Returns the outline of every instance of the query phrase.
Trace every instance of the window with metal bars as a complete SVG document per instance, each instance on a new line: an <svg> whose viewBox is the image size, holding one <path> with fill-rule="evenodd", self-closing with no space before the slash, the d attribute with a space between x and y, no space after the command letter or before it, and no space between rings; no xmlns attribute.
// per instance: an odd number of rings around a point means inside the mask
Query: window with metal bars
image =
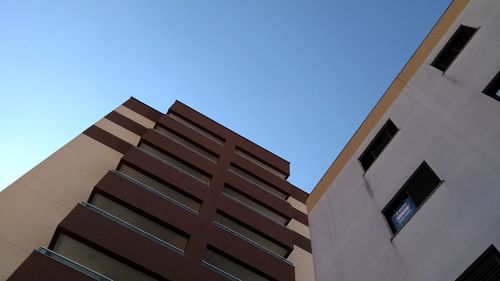
<svg viewBox="0 0 500 281"><path fill-rule="evenodd" d="M398 129L394 123L389 119L365 150L360 156L359 160L362 165L363 169L366 171L373 163L382 152L392 139L398 131Z"/></svg>
<svg viewBox="0 0 500 281"><path fill-rule="evenodd" d="M465 47L477 30L477 28L470 27L461 25L453 35L431 64L433 66L441 71L445 72L460 53Z"/></svg>
<svg viewBox="0 0 500 281"><path fill-rule="evenodd" d="M483 91L483 93L499 101L500 101L500 70L496 75L486 87Z"/></svg>
<svg viewBox="0 0 500 281"><path fill-rule="evenodd" d="M492 245L461 274L455 281L481 281L500 280L500 254L498 250Z"/></svg>
<svg viewBox="0 0 500 281"><path fill-rule="evenodd" d="M442 181L425 161L424 161L410 177L382 211L393 233L397 232L401 229L423 204L440 184Z"/></svg>

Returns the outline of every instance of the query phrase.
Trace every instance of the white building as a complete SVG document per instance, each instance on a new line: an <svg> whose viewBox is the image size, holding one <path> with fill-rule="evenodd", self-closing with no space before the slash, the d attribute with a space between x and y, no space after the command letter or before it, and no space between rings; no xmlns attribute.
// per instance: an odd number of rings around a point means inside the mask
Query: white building
<svg viewBox="0 0 500 281"><path fill-rule="evenodd" d="M314 189L307 202L316 280L355 281L377 280L390 281L431 281L464 280L500 280L500 228L500 0L454 0L449 7Z"/></svg>

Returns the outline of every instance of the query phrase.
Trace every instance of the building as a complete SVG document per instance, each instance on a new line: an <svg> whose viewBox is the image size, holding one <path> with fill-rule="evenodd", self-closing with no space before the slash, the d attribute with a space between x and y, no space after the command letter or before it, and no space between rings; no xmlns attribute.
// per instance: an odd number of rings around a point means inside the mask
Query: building
<svg viewBox="0 0 500 281"><path fill-rule="evenodd" d="M305 201L308 195L288 182L289 168L288 162L177 101L165 115L135 99L131 98L56 152L0 193L0 280L239 280L314 280Z"/></svg>
<svg viewBox="0 0 500 281"><path fill-rule="evenodd" d="M316 280L356 281L373 280L437 281L450 280L500 280L500 135L500 0L454 0L333 163L307 199L308 214L312 245Z"/></svg>

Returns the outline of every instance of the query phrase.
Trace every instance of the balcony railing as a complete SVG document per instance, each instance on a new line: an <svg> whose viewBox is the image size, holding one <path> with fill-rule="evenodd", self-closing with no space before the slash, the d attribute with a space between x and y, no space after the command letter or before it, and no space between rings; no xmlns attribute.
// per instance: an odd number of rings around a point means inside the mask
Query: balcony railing
<svg viewBox="0 0 500 281"><path fill-rule="evenodd" d="M238 193L231 188L225 187L223 191L223 195L231 199L248 208L269 220L281 226L281 227L285 227L289 220L282 216L272 211L258 203L255 202L245 196Z"/></svg>
<svg viewBox="0 0 500 281"><path fill-rule="evenodd" d="M194 144L185 139L170 131L160 126L156 126L154 130L160 134L177 143L185 147L211 161L212 162L216 163L218 159L218 157L217 157Z"/></svg>
<svg viewBox="0 0 500 281"><path fill-rule="evenodd" d="M242 280L238 278L213 265L208 262L204 260L202 260L202 265L224 277L232 281L240 281Z"/></svg>
<svg viewBox="0 0 500 281"><path fill-rule="evenodd" d="M270 250L254 241L235 231L231 229L216 221L212 222L217 226L225 231L226 231L249 243L260 249L273 256L288 264L293 266L293 263L284 258Z"/></svg>
<svg viewBox="0 0 500 281"><path fill-rule="evenodd" d="M109 278L86 267L61 255L48 249L44 247L39 247L36 251L41 254L48 257L69 267L95 280L102 281L111 281L113 280Z"/></svg>
<svg viewBox="0 0 500 281"><path fill-rule="evenodd" d="M80 205L105 217L110 220L123 226L143 236L144 237L149 239L179 254L184 255L184 251L169 243L131 224L95 206L85 202L81 202Z"/></svg>
<svg viewBox="0 0 500 281"><path fill-rule="evenodd" d="M210 185L211 177L208 176L187 165L176 159L166 154L151 146L144 143L141 143L138 148L140 150L146 154L160 161L161 162L166 164L180 172L206 185Z"/></svg>
<svg viewBox="0 0 500 281"><path fill-rule="evenodd" d="M197 215L198 211L186 205L172 197L165 194L155 189L136 179L120 171L117 171L113 170L112 172L136 184L142 188L147 190L152 193L170 202L179 207L180 207L189 212Z"/></svg>
<svg viewBox="0 0 500 281"><path fill-rule="evenodd" d="M285 201L288 197L288 195L283 192L280 191L273 187L269 184L259 179L238 167L232 165L229 167L229 171L234 174L254 185L271 194Z"/></svg>

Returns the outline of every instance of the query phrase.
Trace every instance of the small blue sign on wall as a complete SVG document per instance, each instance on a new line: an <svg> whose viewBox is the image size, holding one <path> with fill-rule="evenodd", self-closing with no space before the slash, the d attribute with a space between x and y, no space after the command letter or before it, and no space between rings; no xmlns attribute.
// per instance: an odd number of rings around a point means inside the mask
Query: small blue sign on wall
<svg viewBox="0 0 500 281"><path fill-rule="evenodd" d="M396 208L392 216L391 215L391 220L396 230L398 230L412 217L416 210L416 206L412 199L408 197Z"/></svg>

